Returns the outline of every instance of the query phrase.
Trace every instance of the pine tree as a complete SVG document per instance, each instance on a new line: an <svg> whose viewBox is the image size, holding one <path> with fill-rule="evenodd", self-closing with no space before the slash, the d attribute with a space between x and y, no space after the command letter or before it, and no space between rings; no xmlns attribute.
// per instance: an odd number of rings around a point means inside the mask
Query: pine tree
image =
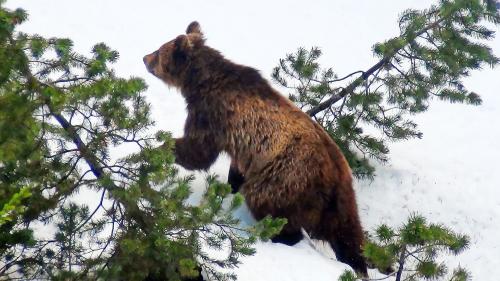
<svg viewBox="0 0 500 281"><path fill-rule="evenodd" d="M20 279L25 280L183 280L198 278L201 270L213 280L235 279L230 269L237 265L239 257L253 254L252 243L258 238L267 239L280 230L285 220L265 219L251 228L241 229L239 221L231 213L243 200L240 194L228 199L230 188L212 176L207 179L207 188L201 203L193 206L185 203L189 196L192 177L179 177L174 166L173 141L167 132L152 132L149 105L142 94L147 88L142 78L118 78L110 67L120 55L101 42L92 48L90 56L78 54L72 48L72 41L64 38L49 38L17 32L16 27L28 18L23 9L12 11L2 7L4 0L0 2L0 274L2 280ZM78 191L91 190L98 194L94 207L78 202ZM226 257L215 259L208 251L228 248ZM129 154L112 158L112 153L125 145Z"/></svg>
<svg viewBox="0 0 500 281"><path fill-rule="evenodd" d="M387 277L394 277L395 281L439 280L462 281L470 280L470 276L466 269L459 267L453 270L452 274L447 276L448 270L445 264L437 261L442 253L448 253L456 256L469 247L469 239L466 235L458 234L441 224L432 224L427 222L425 218L419 215L412 215L405 224L396 231L392 228L384 224L379 226L364 247L364 254L371 263L379 270L388 274ZM351 281L356 280L356 277L351 271L347 271L338 279L342 281ZM376 279L381 280L386 278Z"/></svg>
<svg viewBox="0 0 500 281"><path fill-rule="evenodd" d="M272 79L290 91L289 98L323 126L344 152L356 176L361 177L373 177L374 169L369 160L374 159L384 162L388 160L388 142L423 137L410 116L427 111L432 98L451 102L481 105L481 98L477 93L467 90L462 81L473 71L486 65L492 67L498 64L499 60L484 42L493 39L494 31L489 27L500 24L499 3L493 0L440 0L438 4L424 10L405 10L399 18L400 35L384 42L375 44L372 51L379 61L368 69L356 71L344 76L338 76L332 68L323 69L318 62L322 52L317 46L310 49L302 48L280 60L279 64L273 71Z"/></svg>

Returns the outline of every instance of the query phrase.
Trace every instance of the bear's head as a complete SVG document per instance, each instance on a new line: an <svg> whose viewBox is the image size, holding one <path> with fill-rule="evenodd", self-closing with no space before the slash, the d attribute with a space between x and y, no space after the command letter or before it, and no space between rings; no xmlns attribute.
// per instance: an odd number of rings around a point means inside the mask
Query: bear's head
<svg viewBox="0 0 500 281"><path fill-rule="evenodd" d="M204 46L204 40L199 23L195 21L188 25L188 27L185 34L179 35L174 39L162 45L159 49L152 53L144 56L143 60L149 72L166 83L168 85L181 88L188 75L192 75L196 71L199 76L199 70L196 66L195 58L200 49Z"/></svg>

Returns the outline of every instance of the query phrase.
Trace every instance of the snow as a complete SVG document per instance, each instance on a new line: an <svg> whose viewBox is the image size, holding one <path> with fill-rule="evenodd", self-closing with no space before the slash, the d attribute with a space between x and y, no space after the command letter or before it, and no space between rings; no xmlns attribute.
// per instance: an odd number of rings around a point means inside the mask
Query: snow
<svg viewBox="0 0 500 281"><path fill-rule="evenodd" d="M319 46L324 50L323 64L332 67L341 75L371 66L375 61L370 52L372 44L389 38L397 34L397 15L407 8L426 8L433 2L429 0L329 1L269 1L259 0L242 2L226 0L150 1L99 0L79 1L47 0L10 0L6 5L13 8L20 6L28 10L31 19L21 27L23 31L49 36L68 37L74 40L76 51L87 53L93 44L101 41L120 51L121 58L116 67L117 75L144 77L150 86L147 95L153 107L153 119L157 121L157 128L172 131L175 136L181 136L185 115L183 98L177 93L147 73L142 63L142 57L185 30L190 21L199 20L207 38L207 44L217 49L234 61L256 67L266 78L281 57L299 47ZM459 256L448 259L449 269L460 263L470 270L474 280L496 280L500 273L500 174L498 170L500 127L500 74L499 68L474 72L466 82L467 87L479 93L485 102L477 107L435 101L427 113L414 117L424 134L423 139L390 144L390 164L385 166L377 165L377 177L372 181L357 181L355 185L362 222L365 229L372 230L381 222L397 227L412 213L418 212L433 222L441 222L471 237L471 248ZM278 244L258 242L256 255L242 259L242 265L235 271L239 280L334 280L347 266L333 260L331 250L325 247L314 247L307 239L292 247ZM210 171L226 178L228 166L228 158L222 155ZM197 197L202 192L204 173L199 173L195 186ZM248 212L242 209L238 213L246 223L252 222ZM489 43L500 56L500 39ZM99 194L84 194L92 203Z"/></svg>
<svg viewBox="0 0 500 281"><path fill-rule="evenodd" d="M267 243L258 243L256 246L257 254L253 256L245 258L243 265L239 267L236 271L238 275L238 280L288 280L292 281L315 280L336 280L339 275L350 268L346 265L319 254L305 239L292 247L281 244Z"/></svg>

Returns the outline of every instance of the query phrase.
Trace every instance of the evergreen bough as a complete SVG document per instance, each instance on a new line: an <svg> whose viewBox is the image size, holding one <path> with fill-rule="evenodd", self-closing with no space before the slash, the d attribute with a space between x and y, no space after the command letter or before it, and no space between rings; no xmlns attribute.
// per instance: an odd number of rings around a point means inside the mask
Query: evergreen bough
<svg viewBox="0 0 500 281"><path fill-rule="evenodd" d="M289 90L289 97L323 127L342 149L355 175L359 177L373 177L375 170L369 160L374 159L385 163L388 159L388 142L423 137L416 124L411 120L412 116L426 111L433 98L450 102L477 105L481 104L481 98L477 93L467 90L462 81L473 71L486 66L492 67L498 64L499 60L485 43L494 37L494 32L490 27L500 24L499 4L492 0L443 0L425 10L405 10L399 18L400 35L373 46L373 54L378 58L378 62L366 70L358 70L344 76L338 76L332 68L323 69L318 62L322 52L317 46L309 49L302 48L280 60L272 75L273 80Z"/></svg>
<svg viewBox="0 0 500 281"><path fill-rule="evenodd" d="M424 217L420 215L412 215L404 225L396 230L384 224L377 227L375 234L369 235L365 245L363 253L369 262L382 272L387 274L387 277L374 279L372 280L384 280L384 279L400 281L435 280L464 281L470 280L470 275L466 269L460 266L449 273L446 265L440 261L442 254L458 255L469 247L469 239L466 235L455 233L444 225L438 224L428 223ZM338 279L342 281L349 281L358 280L356 276L351 271L347 271Z"/></svg>

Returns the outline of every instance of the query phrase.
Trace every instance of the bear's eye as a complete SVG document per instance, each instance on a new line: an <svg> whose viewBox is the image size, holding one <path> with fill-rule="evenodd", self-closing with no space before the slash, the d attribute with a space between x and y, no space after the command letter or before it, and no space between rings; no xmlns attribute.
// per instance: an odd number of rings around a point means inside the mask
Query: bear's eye
<svg viewBox="0 0 500 281"><path fill-rule="evenodd" d="M159 61L159 55L158 53L160 52L156 51L153 54L153 58L150 63L151 66L154 67L157 65L158 65Z"/></svg>
<svg viewBox="0 0 500 281"><path fill-rule="evenodd" d="M167 73L171 73L173 69L172 68L174 67L172 63L173 59L172 50L166 49L162 50L161 49L158 55L160 65L164 72L165 71Z"/></svg>

